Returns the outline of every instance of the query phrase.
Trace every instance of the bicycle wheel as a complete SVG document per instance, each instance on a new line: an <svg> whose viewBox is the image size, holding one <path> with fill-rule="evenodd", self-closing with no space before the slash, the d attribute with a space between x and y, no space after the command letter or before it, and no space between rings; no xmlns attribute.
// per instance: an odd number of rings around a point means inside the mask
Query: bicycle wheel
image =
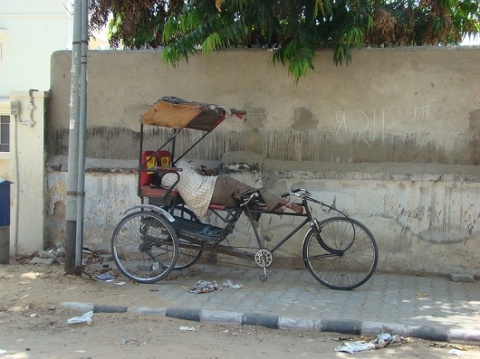
<svg viewBox="0 0 480 359"><path fill-rule="evenodd" d="M198 261L201 256L203 252L201 246L181 237L178 238L179 244L179 254L177 259L176 264L174 269L181 270L187 268L191 266ZM176 206L169 212L175 217L193 221L200 222L196 215L189 209L184 206Z"/></svg>
<svg viewBox="0 0 480 359"><path fill-rule="evenodd" d="M361 222L343 217L333 217L319 223L319 231L312 230L308 233L303 245L303 259L306 267L317 281L326 286L333 289L349 290L361 286L372 276L376 268L378 260L378 247L372 234Z"/></svg>
<svg viewBox="0 0 480 359"><path fill-rule="evenodd" d="M118 268L124 275L130 279L140 283L153 283L167 276L174 268L178 255L179 249L178 240L175 232L166 219L153 212L140 211L128 214L119 222L114 231L112 237L112 250L114 261Z"/></svg>

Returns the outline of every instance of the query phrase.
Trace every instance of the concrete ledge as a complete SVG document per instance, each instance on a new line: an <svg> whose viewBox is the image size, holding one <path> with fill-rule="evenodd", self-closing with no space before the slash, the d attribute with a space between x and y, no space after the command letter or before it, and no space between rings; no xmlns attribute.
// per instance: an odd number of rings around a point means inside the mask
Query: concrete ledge
<svg viewBox="0 0 480 359"><path fill-rule="evenodd" d="M362 334L370 335L374 335L380 333L389 333L398 335L405 336L405 325L398 324L394 323L385 323L375 322L363 321L361 330Z"/></svg>
<svg viewBox="0 0 480 359"><path fill-rule="evenodd" d="M410 326L406 328L406 336L414 337L427 340L434 341L438 341L447 342L449 338L448 331L443 329L439 329L430 327L420 326Z"/></svg>
<svg viewBox="0 0 480 359"><path fill-rule="evenodd" d="M93 309L93 312L96 313L125 313L128 311L128 307L122 306L101 305L100 305L95 305Z"/></svg>
<svg viewBox="0 0 480 359"><path fill-rule="evenodd" d="M335 332L347 334L358 335L362 334L361 330L362 328L362 323L358 321L338 320L322 320L322 326L321 331L328 332Z"/></svg>
<svg viewBox="0 0 480 359"><path fill-rule="evenodd" d="M354 320L328 320L282 317L258 313L242 313L226 311L192 309L132 307L132 308L104 305L94 305L90 303L74 302L62 302L61 305L70 309L86 312L92 310L96 313L113 313L132 312L144 314L154 314L184 320L200 322L209 322L246 325L259 325L267 328L285 330L332 332L353 335L376 335L387 332L407 337L414 337L427 340L445 342L456 341L480 343L480 330L451 330L422 326L407 326L395 323L365 322Z"/></svg>
<svg viewBox="0 0 480 359"><path fill-rule="evenodd" d="M166 313L167 309L163 308L157 308L139 307L128 308L128 312L131 312L141 314L153 314L162 316L166 316Z"/></svg>
<svg viewBox="0 0 480 359"><path fill-rule="evenodd" d="M300 319L280 317L278 321L278 328L284 330L295 330L316 331L320 331L318 324L322 325L318 321L310 319L304 319L300 318Z"/></svg>
<svg viewBox="0 0 480 359"><path fill-rule="evenodd" d="M242 316L242 320L241 324L244 325L260 325L267 328L277 329L279 328L278 323L279 317L274 315L268 315L256 313L246 313Z"/></svg>
<svg viewBox="0 0 480 359"><path fill-rule="evenodd" d="M256 153L238 151L226 153L221 163L228 163L230 171L244 172L250 170L260 170L264 176L277 176L285 178L308 179L362 180L374 180L397 181L403 180L412 181L455 182L480 183L480 166L431 163L397 163L393 162L373 163L339 163L304 161L288 161L265 159ZM136 173L138 164L136 160L100 159L86 158L86 172L113 173ZM47 162L47 170L52 171L66 172L68 168L68 156L52 156ZM247 165L234 167L234 163ZM210 163L214 161L203 161Z"/></svg>
<svg viewBox="0 0 480 359"><path fill-rule="evenodd" d="M473 276L474 275L462 273L451 273L450 275L450 279L455 282L474 282L475 280Z"/></svg>
<svg viewBox="0 0 480 359"><path fill-rule="evenodd" d="M197 309L181 309L173 308L171 309L167 309L165 315L165 316L180 319L195 321L200 322L201 318L201 311Z"/></svg>
<svg viewBox="0 0 480 359"><path fill-rule="evenodd" d="M449 341L453 341L472 342L479 342L480 344L480 330L462 330L452 329L454 330L449 330L448 335Z"/></svg>
<svg viewBox="0 0 480 359"><path fill-rule="evenodd" d="M224 311L206 310L202 310L201 315L201 322L216 322L220 321L225 323L238 324L242 323L242 319L243 313Z"/></svg>
<svg viewBox="0 0 480 359"><path fill-rule="evenodd" d="M450 182L463 182L480 183L480 166L430 163L395 163L391 162L379 163L335 163L304 161L300 162L273 160L265 160L263 164L263 172L272 172L272 176L281 176L289 178L293 173L296 179L321 179L354 180L415 181Z"/></svg>
<svg viewBox="0 0 480 359"><path fill-rule="evenodd" d="M91 303L77 302L62 302L61 305L69 309L88 312L89 311L93 311L94 306L95 305Z"/></svg>

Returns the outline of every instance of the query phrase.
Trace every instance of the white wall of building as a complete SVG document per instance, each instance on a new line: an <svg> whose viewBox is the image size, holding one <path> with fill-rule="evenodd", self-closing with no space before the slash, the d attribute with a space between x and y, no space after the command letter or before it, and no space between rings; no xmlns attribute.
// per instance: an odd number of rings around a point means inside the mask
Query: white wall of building
<svg viewBox="0 0 480 359"><path fill-rule="evenodd" d="M15 101L20 104L21 114L10 117L9 131L10 152L0 152L0 176L12 182L11 191L11 208L10 245L11 253L25 252L30 253L43 247L44 220L45 166L44 156L44 99L50 87L50 72L51 56L54 51L71 49L73 27L72 0L0 0L0 115L11 115L11 101ZM28 96L31 89L39 90L32 93L33 97ZM35 124L31 121L35 117Z"/></svg>
<svg viewBox="0 0 480 359"><path fill-rule="evenodd" d="M0 71L0 97L9 97L11 91L27 91L31 89L46 90L50 89L50 62L51 54L57 50L63 50L71 48L71 43L73 23L73 18L71 14L71 0L1 0L0 5L0 40L1 48Z"/></svg>
<svg viewBox="0 0 480 359"><path fill-rule="evenodd" d="M43 247L45 224L45 203L46 177L44 143L45 114L45 103L48 96L48 92L11 92L11 102L19 103L22 110L18 115L12 116L11 137L11 151L12 155L11 170L11 206L10 245L11 253L32 253Z"/></svg>

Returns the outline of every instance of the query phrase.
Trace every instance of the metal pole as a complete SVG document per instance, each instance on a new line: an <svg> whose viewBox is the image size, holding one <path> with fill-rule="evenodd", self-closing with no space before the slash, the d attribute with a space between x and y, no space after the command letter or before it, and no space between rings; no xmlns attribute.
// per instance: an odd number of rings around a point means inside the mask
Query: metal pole
<svg viewBox="0 0 480 359"><path fill-rule="evenodd" d="M71 83L70 109L69 132L68 172L67 177L66 208L66 243L65 270L67 274L74 274L79 275L81 274L75 264L77 213L78 154L78 126L77 124L79 112L79 89L80 85L79 81L80 69L81 24L82 20L81 6L82 0L74 0L74 14L72 52Z"/></svg>
<svg viewBox="0 0 480 359"><path fill-rule="evenodd" d="M81 272L83 244L84 214L85 196L85 168L86 146L86 133L87 111L87 62L88 40L88 0L82 0L81 52L80 83L80 98L79 121L78 125L79 133L79 151L78 166L77 217L76 240L76 251L75 264L78 272Z"/></svg>

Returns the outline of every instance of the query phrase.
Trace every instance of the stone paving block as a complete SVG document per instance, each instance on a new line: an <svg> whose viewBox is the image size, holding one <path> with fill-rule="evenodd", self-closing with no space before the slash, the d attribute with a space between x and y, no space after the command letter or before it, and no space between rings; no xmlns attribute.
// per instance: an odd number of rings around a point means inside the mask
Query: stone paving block
<svg viewBox="0 0 480 359"><path fill-rule="evenodd" d="M451 273L450 275L450 279L455 282L471 282L475 281L473 276L469 274L457 273Z"/></svg>
<svg viewBox="0 0 480 359"><path fill-rule="evenodd" d="M377 275L371 278L371 284L352 291L337 291L319 286L307 286L303 284L309 276L306 271L276 271L277 277L264 283L259 283L258 277L251 274L253 270L237 270L227 266L209 266L204 270L193 272L192 277L187 279L180 277L172 280L168 291L159 290L158 294L164 301L171 302L165 309L139 308L135 311L156 314L196 321L220 322L255 325L288 330L309 330L324 331L354 335L358 334L373 335L385 332L437 341L455 340L480 342L480 306L478 299L480 282L466 283L453 281L446 277L424 277L396 275ZM214 271L216 279L235 278L245 286L242 290L227 289L199 295L188 293L187 288L198 279L203 279L206 273ZM111 311L118 311L122 308L95 305L96 310ZM86 310L80 303L78 308Z"/></svg>

